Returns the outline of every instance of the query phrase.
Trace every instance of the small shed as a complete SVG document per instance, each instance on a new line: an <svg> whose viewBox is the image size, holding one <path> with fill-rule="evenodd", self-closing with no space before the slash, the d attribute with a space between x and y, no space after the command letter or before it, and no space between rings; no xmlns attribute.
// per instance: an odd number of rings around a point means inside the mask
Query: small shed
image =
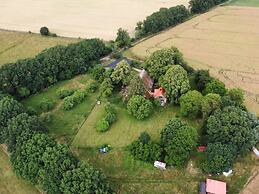
<svg viewBox="0 0 259 194"><path fill-rule="evenodd" d="M197 149L198 152L204 152L206 150L206 146L198 146Z"/></svg>
<svg viewBox="0 0 259 194"><path fill-rule="evenodd" d="M155 161L154 163L154 167L159 168L161 170L166 170L166 163L164 163L159 161Z"/></svg>
<svg viewBox="0 0 259 194"><path fill-rule="evenodd" d="M209 179L207 179L206 182L206 190L207 194L226 194L226 184L225 182Z"/></svg>

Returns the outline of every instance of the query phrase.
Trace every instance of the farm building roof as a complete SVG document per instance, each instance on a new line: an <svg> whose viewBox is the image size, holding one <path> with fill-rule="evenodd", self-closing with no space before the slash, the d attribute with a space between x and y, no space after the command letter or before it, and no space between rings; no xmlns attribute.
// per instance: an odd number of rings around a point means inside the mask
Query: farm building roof
<svg viewBox="0 0 259 194"><path fill-rule="evenodd" d="M226 183L221 181L211 180L213 179L207 179L206 182L206 192L210 194L226 194Z"/></svg>
<svg viewBox="0 0 259 194"><path fill-rule="evenodd" d="M164 96L165 92L165 91L161 86L159 89L155 89L154 92L153 96L156 98L157 97Z"/></svg>
<svg viewBox="0 0 259 194"><path fill-rule="evenodd" d="M116 67L120 62L124 61L129 65L133 64L131 63L133 62L129 59L125 57L121 59L118 59L112 62L105 67L108 68L114 68L112 69L116 68Z"/></svg>

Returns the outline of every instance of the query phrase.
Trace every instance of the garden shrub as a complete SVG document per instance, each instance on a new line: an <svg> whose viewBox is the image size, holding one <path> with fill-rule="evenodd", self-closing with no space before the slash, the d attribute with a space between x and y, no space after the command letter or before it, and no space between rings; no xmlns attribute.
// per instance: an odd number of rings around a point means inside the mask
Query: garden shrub
<svg viewBox="0 0 259 194"><path fill-rule="evenodd" d="M108 130L110 125L108 121L104 118L100 120L99 120L96 125L96 128L98 132L104 132Z"/></svg>
<svg viewBox="0 0 259 194"><path fill-rule="evenodd" d="M40 108L42 112L47 112L53 109L54 107L54 102L51 100L47 98L43 98L40 102L39 107Z"/></svg>
<svg viewBox="0 0 259 194"><path fill-rule="evenodd" d="M87 86L85 89L85 92L88 93L92 93L96 92L97 88L98 88L98 84L96 82L92 82L88 85Z"/></svg>
<svg viewBox="0 0 259 194"><path fill-rule="evenodd" d="M74 94L65 98L64 97L64 102L63 106L64 110L70 110L77 105L83 102L83 101L86 97L86 92L83 90L76 90L78 91L74 92Z"/></svg>
<svg viewBox="0 0 259 194"><path fill-rule="evenodd" d="M102 119L97 122L96 127L97 131L100 132L104 132L108 130L111 124L115 122L117 118L116 112L114 107L109 103L107 104L106 104L104 108L105 112L105 113Z"/></svg>
<svg viewBox="0 0 259 194"><path fill-rule="evenodd" d="M40 30L40 34L44 36L48 36L49 34L49 29L48 28L44 26L45 27L41 27Z"/></svg>
<svg viewBox="0 0 259 194"><path fill-rule="evenodd" d="M61 89L57 91L57 95L59 99L64 99L64 98L72 95L76 90L77 89Z"/></svg>

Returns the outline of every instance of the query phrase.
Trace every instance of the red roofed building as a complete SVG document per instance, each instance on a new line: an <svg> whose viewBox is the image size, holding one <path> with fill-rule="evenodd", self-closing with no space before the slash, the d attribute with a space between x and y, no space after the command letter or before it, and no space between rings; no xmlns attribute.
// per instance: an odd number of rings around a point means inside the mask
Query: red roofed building
<svg viewBox="0 0 259 194"><path fill-rule="evenodd" d="M221 181L211 180L213 179L207 179L206 182L206 190L207 194L226 194L226 183Z"/></svg>
<svg viewBox="0 0 259 194"><path fill-rule="evenodd" d="M167 99L165 95L165 91L164 88L160 87L160 88L154 90L154 92L149 92L149 93L151 96L160 100L161 106L165 106L165 105L167 101Z"/></svg>

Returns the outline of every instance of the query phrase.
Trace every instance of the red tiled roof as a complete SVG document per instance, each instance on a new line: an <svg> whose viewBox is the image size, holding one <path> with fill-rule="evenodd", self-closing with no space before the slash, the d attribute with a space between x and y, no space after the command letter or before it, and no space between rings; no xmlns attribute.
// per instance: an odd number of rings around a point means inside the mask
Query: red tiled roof
<svg viewBox="0 0 259 194"><path fill-rule="evenodd" d="M211 180L213 179L207 179L206 184L206 191L207 193L216 194L226 194L226 183L221 181Z"/></svg>
<svg viewBox="0 0 259 194"><path fill-rule="evenodd" d="M154 92L153 96L156 97L163 96L165 92L165 91L161 86L159 89L155 89Z"/></svg>

